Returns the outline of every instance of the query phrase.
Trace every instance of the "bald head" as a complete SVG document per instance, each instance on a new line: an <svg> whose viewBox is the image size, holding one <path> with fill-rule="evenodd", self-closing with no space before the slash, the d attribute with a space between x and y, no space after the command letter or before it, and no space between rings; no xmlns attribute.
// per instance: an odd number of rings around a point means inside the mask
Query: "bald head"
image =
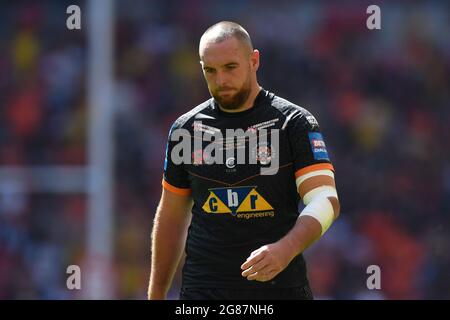
<svg viewBox="0 0 450 320"><path fill-rule="evenodd" d="M228 21L222 21L208 28L201 37L199 47L199 51L200 59L202 59L204 50L211 45L214 44L220 43L231 38L236 39L243 49L249 53L253 52L253 46L250 37L248 33L243 27L236 23Z"/></svg>
<svg viewBox="0 0 450 320"><path fill-rule="evenodd" d="M253 105L253 101L259 91L256 74L259 66L259 51L253 48L249 35L246 30L236 23L224 21L216 24L207 29L201 38L199 46L200 64L211 95L218 103L221 109L231 112L236 112L249 108Z"/></svg>

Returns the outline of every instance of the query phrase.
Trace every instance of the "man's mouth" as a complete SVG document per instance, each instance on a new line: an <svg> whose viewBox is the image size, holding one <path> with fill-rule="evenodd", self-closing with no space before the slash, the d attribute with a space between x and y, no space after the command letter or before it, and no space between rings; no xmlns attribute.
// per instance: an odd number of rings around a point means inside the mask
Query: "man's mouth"
<svg viewBox="0 0 450 320"><path fill-rule="evenodd" d="M223 90L219 90L218 93L221 94L229 94L235 90L233 89L225 89Z"/></svg>

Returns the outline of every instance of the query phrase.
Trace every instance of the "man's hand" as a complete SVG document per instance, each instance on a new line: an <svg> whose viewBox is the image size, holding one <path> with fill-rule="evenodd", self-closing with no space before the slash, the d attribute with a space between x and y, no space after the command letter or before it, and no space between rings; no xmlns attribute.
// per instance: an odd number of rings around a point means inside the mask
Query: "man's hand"
<svg viewBox="0 0 450 320"><path fill-rule="evenodd" d="M249 280L254 280L264 282L269 281L286 268L294 257L291 253L292 252L285 242L279 241L268 245L265 245L254 251L251 254L247 259L246 262L241 265L242 272L242 276L247 278Z"/></svg>
<svg viewBox="0 0 450 320"><path fill-rule="evenodd" d="M242 272L242 276L250 280L255 280L263 282L268 281L272 279L287 267L294 257L301 253L313 243L316 239L320 238L321 232L321 225L315 218L308 216L300 216L297 220L296 225L283 238L272 244L265 245L251 253L250 257L247 258L246 262L241 265Z"/></svg>

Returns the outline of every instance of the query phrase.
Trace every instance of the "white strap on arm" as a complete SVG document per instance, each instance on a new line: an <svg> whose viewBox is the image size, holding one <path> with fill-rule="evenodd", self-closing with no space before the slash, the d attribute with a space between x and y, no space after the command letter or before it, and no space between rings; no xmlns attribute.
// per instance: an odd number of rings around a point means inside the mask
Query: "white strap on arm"
<svg viewBox="0 0 450 320"><path fill-rule="evenodd" d="M323 235L328 229L334 220L334 210L332 204L328 198L329 197L333 197L338 198L336 189L331 186L325 185L313 189L306 193L303 198L303 201L306 206L301 212L300 216L310 216L314 218L321 224L322 230L321 235ZM303 176L298 178L304 178L298 185L306 179Z"/></svg>

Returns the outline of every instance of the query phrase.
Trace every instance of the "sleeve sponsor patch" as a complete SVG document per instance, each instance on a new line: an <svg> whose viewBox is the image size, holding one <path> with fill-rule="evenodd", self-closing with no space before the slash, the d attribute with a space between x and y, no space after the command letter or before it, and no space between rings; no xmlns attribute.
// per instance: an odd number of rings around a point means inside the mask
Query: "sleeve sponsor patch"
<svg viewBox="0 0 450 320"><path fill-rule="evenodd" d="M314 116L310 115L308 116L306 116L307 121L308 121L312 128L317 127L319 126L317 121Z"/></svg>
<svg viewBox="0 0 450 320"><path fill-rule="evenodd" d="M328 160L329 162L329 157L327 151L326 146L321 133L317 132L309 132L308 134L312 152L315 160Z"/></svg>

